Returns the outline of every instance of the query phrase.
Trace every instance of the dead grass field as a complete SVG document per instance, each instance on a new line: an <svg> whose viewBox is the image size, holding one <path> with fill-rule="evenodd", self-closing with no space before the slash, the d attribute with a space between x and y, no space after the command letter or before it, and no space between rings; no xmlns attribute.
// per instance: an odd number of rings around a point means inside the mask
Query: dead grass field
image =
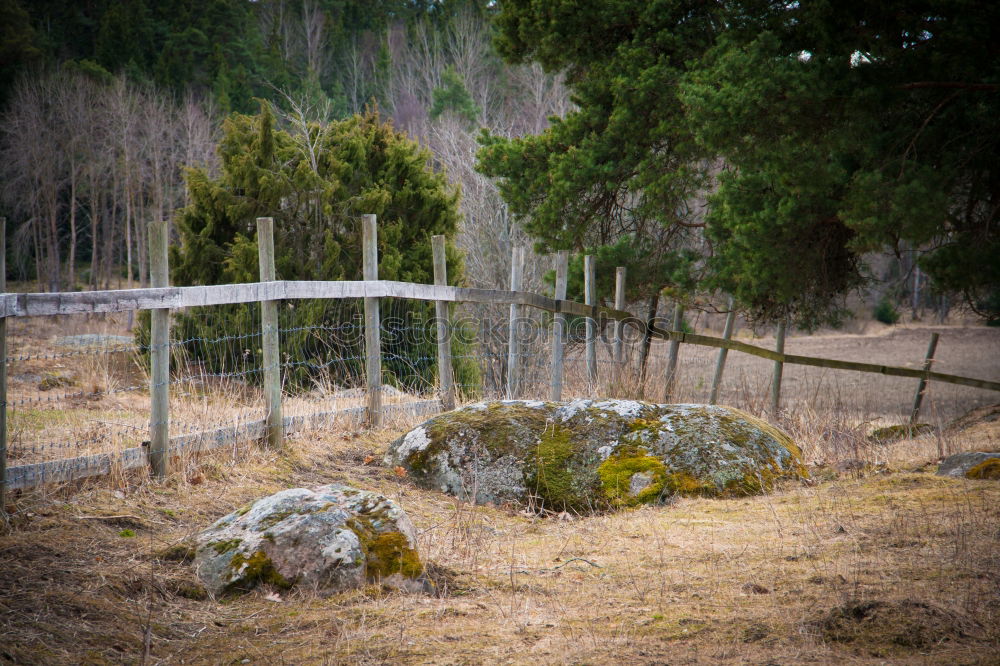
<svg viewBox="0 0 1000 666"><path fill-rule="evenodd" d="M15 502L12 527L0 540L0 658L9 663L597 663L995 663L1000 649L1000 488L995 482L946 479L933 475L932 450L919 442L896 444L914 451L908 464L891 468L812 466L815 483L787 485L772 496L729 500L681 499L672 504L601 516L541 516L462 504L437 493L420 490L371 459L395 433L325 433L295 438L281 455L245 450L237 463L217 453L163 484L135 479L24 495ZM420 549L440 592L437 596L403 595L370 588L325 599L305 589L284 593L264 588L238 599L207 600L181 547L208 523L248 501L283 488L343 482L384 492L402 504L420 530ZM992 421L975 430L994 436L1000 422Z"/></svg>
<svg viewBox="0 0 1000 666"><path fill-rule="evenodd" d="M875 425L898 422L908 412L914 381L786 367L784 426L801 443L814 478L810 484L787 484L772 496L730 500L680 499L670 505L599 516L538 515L462 504L438 493L420 490L379 463L381 451L407 424L369 434L343 428L293 437L280 455L246 445L185 461L180 472L164 483L124 476L19 494L13 500L11 520L0 535L0 663L287 663L777 663L998 663L1000 644L1000 484L940 478L932 474L940 454L969 449L1000 449L1000 409L982 411L956 428L947 422L974 407L998 402L991 392L932 384L924 417L939 428L927 436L886 445L874 445L866 436ZM335 482L381 491L401 503L419 529L421 552L440 593L434 596L393 594L374 587L326 599L308 590L259 590L238 599L207 599L184 555L193 535L227 512L278 489ZM786 349L795 353L919 367L931 328L898 327L862 336L842 334L791 338ZM942 327L937 369L995 380L1000 374L1000 331L982 328ZM771 363L731 353L723 401L758 413L765 406ZM683 346L677 400L705 400L715 351ZM115 418L104 398L69 406L82 421ZM189 413L209 421L233 406L204 400ZM655 363L644 389L648 398L659 398ZM142 409L123 400L118 414L143 419ZM572 395L589 390L571 366Z"/></svg>

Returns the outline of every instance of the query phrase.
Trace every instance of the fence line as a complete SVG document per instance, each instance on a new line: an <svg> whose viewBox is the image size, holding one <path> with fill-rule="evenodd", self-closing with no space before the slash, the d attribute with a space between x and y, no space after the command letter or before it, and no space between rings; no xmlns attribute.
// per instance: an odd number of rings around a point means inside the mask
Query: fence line
<svg viewBox="0 0 1000 666"><path fill-rule="evenodd" d="M1000 391L1000 382L991 381L925 370L804 356L783 353L737 341L702 335L662 329L654 325L649 327L655 337L678 342L738 351L784 364L802 365L842 370L851 370L861 372L928 380L967 386L989 390Z"/></svg>
<svg viewBox="0 0 1000 666"><path fill-rule="evenodd" d="M167 287L165 233L150 233L152 288L141 289L39 294L0 294L0 351L5 349L6 318L152 310L150 393L153 399L150 423L150 444L117 452L5 467L6 432L0 432L0 508L5 489L25 488L51 481L66 481L150 464L158 477L166 473L169 461L183 451L201 451L249 439L267 439L272 446L280 446L283 434L347 416L377 427L385 411L406 410L424 413L453 405L449 374L438 369L438 399L403 405L382 405L382 367L389 358L380 338L379 298L409 299L434 302L439 315L447 312L447 303L471 303L510 307L512 316L525 306L556 314L552 342L551 397L558 398L561 392L567 314L585 318L587 333L585 353L586 375L592 386L596 376L596 344L599 333L612 321L617 334L611 361L621 363L621 333L627 325L671 343L664 388L668 393L674 378L679 344L690 344L737 351L775 361L771 414L776 416L781 365L785 363L913 378L1000 391L1000 382L932 372L927 362L922 370L794 355L783 353L783 326L779 333L778 349L774 351L729 339L731 322L723 338L681 332L683 306L676 304L673 330L662 329L623 310L624 272L619 269L614 309L597 304L593 257L585 257L586 304L565 300L567 255L560 253L557 258L556 299L520 290L520 247L513 254L511 291L446 286L443 238L434 238L435 281L434 285L378 280L376 219L372 214L363 218L364 281L274 281L273 227L270 218L258 218L258 240L261 282L195 287ZM169 309L255 302L262 303L259 335L264 357L265 418L230 427L171 437L168 432L169 338ZM367 406L281 418L281 370L277 302L292 299L363 299L365 316L365 366ZM511 318L508 344L507 387L511 398L519 394L521 364L525 361L517 348L516 321ZM0 375L0 404L6 415L6 354L0 354L4 360ZM447 359L451 352L438 336L436 359ZM713 400L722 371L722 360L713 383Z"/></svg>
<svg viewBox="0 0 1000 666"><path fill-rule="evenodd" d="M551 312L592 318L602 321L622 321L642 329L646 322L630 313L599 305L591 306L568 300L559 300L530 292L479 289L378 280L373 282L355 281L282 281L209 286L155 288L41 294L25 293L0 295L0 317L109 313L148 309L193 307L278 300L302 299L397 298L430 301L466 302L502 305L519 304ZM785 363L882 374L943 382L1000 391L1000 382L991 381L923 370L785 354L737 341L664 329L651 325L650 330L654 336L670 341L727 349Z"/></svg>
<svg viewBox="0 0 1000 666"><path fill-rule="evenodd" d="M315 299L394 298L430 301L467 302L501 305L522 305L557 313L611 320L635 320L631 313L598 305L590 306L572 301L558 300L532 292L495 290L423 284L383 280L367 281L279 281L203 286L152 288L56 293L13 293L0 295L0 317L13 317L105 313L249 303L273 300Z"/></svg>
<svg viewBox="0 0 1000 666"><path fill-rule="evenodd" d="M15 466L8 469L7 488L11 490L31 488L48 483L66 482L110 474L115 469L125 470L142 468L149 465L148 441L141 446L128 448L121 451L104 453ZM195 433L169 437L169 447L172 457L211 450L243 442L267 439L269 424L266 418L233 426ZM282 422L284 434L290 434L334 424L345 417L352 425L360 426L368 422L367 407L353 407L301 416L283 417ZM382 406L382 412L405 412L415 416L440 412L440 400L427 400L411 403Z"/></svg>

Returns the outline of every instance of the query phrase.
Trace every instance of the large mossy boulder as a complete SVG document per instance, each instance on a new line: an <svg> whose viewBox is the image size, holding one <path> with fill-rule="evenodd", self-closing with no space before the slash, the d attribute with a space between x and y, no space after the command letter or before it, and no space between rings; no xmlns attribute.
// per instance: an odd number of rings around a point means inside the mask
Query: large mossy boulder
<svg viewBox="0 0 1000 666"><path fill-rule="evenodd" d="M540 504L552 509L595 510L663 501L675 495L726 496L758 494L770 491L778 478L806 478L800 450L785 433L758 419L733 408L690 404L665 405L623 400L579 400L567 403L532 401L503 401L473 404L432 418L392 443L384 460L391 466L402 466L417 484L480 503L505 503Z"/></svg>
<svg viewBox="0 0 1000 666"><path fill-rule="evenodd" d="M305 586L329 594L374 583L405 590L423 589L423 568L416 550L415 531L407 516L394 502L379 494L339 485L328 485L311 490L303 488L288 489L257 501L225 516L198 535L195 562L197 574L210 592L216 595L246 591L261 583L283 588Z"/></svg>

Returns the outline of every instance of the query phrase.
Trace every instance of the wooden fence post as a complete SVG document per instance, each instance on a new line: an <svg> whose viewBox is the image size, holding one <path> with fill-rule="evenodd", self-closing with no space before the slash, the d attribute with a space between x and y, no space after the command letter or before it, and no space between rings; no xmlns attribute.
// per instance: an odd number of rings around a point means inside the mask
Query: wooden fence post
<svg viewBox="0 0 1000 666"><path fill-rule="evenodd" d="M616 269L615 298L615 302L614 306L616 310L625 310L625 305L626 268L619 265ZM616 320L615 329L614 360L617 368L620 372L623 366L623 357L624 349L623 340L625 328L624 322Z"/></svg>
<svg viewBox="0 0 1000 666"><path fill-rule="evenodd" d="M722 347L719 351L708 403L714 405L717 401L726 362L728 352L728 348ZM728 311L724 328L723 337L724 340L731 340L735 321L734 298L730 296L728 302Z"/></svg>
<svg viewBox="0 0 1000 666"><path fill-rule="evenodd" d="M586 331L585 352L587 376L591 385L596 384L598 374L596 357L597 321L593 316L587 316L586 321ZM590 255L584 255L584 278L585 304L589 306L596 305L596 270L594 257Z"/></svg>
<svg viewBox="0 0 1000 666"><path fill-rule="evenodd" d="M151 393L151 413L149 461L154 477L162 479L168 474L170 465L169 438L169 391L170 369L169 328L169 309L153 309L151 313L150 357L151 361L150 389ZM150 283L152 287L169 287L168 252L168 226L166 220L156 220L149 225L149 241Z"/></svg>
<svg viewBox="0 0 1000 666"><path fill-rule="evenodd" d="M520 377L520 353L518 335L518 328L520 313L520 306L512 303L510 306L508 344L507 381L507 389L508 397L512 399L517 397ZM518 291L522 289L525 248L521 246L514 246L512 250L511 277L510 286L510 291Z"/></svg>
<svg viewBox="0 0 1000 666"><path fill-rule="evenodd" d="M917 388L909 421L911 425L915 424L918 418L923 398L927 385L927 380L921 377ZM926 354L923 369L925 371L931 370L939 337L939 333L932 333Z"/></svg>
<svg viewBox="0 0 1000 666"><path fill-rule="evenodd" d="M6 513L7 459L7 317L0 317L0 517ZM6 217L0 217L0 293L6 293Z"/></svg>
<svg viewBox="0 0 1000 666"><path fill-rule="evenodd" d="M567 319L565 313L556 313L553 322L551 384L550 400L555 401L561 401L564 368L564 343ZM557 253L555 261L556 278L554 298L558 301L566 298L568 275L568 251L563 250Z"/></svg>
<svg viewBox="0 0 1000 666"><path fill-rule="evenodd" d="M260 302L263 363L263 388L267 413L266 417L267 443L270 448L277 449L282 446L283 437L278 310L278 301L271 300ZM259 262L259 282L268 282L276 280L273 224L273 217L261 217L256 219Z"/></svg>
<svg viewBox="0 0 1000 666"><path fill-rule="evenodd" d="M771 395L770 412L773 419L778 419L780 415L780 398L783 367L783 361L774 361L773 376L771 387ZM776 345L774 350L783 355L784 351L786 332L786 322L783 320L778 323L776 333Z"/></svg>
<svg viewBox="0 0 1000 666"><path fill-rule="evenodd" d="M366 370L368 422L372 428L381 426L382 420L381 356L380 341L380 314L378 298L366 297L364 301L366 354ZM363 280L368 281L378 281L378 257L376 216L372 214L362 215L363 237Z"/></svg>
<svg viewBox="0 0 1000 666"><path fill-rule="evenodd" d="M455 395L451 351L451 334L449 318L449 304L444 301L436 301L435 306L437 325L437 352L440 400L445 411L449 411L455 408ZM433 235L432 242L434 284L447 286L446 244L444 235Z"/></svg>
<svg viewBox="0 0 1000 666"><path fill-rule="evenodd" d="M673 398L679 352L680 341L671 339L668 354L668 359L665 379L664 402L670 403ZM679 301L675 304L672 328L673 331L680 331L683 323L684 307Z"/></svg>

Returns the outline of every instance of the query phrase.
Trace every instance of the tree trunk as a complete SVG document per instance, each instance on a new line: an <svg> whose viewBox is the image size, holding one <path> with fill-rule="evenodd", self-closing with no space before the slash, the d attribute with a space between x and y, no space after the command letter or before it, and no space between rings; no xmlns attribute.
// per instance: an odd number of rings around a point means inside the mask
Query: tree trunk
<svg viewBox="0 0 1000 666"><path fill-rule="evenodd" d="M36 206L35 211L34 220L32 226L34 250L35 278L38 291L43 291L43 280L44 250L41 235L40 212Z"/></svg>
<svg viewBox="0 0 1000 666"><path fill-rule="evenodd" d="M111 196L103 197L104 209L104 219L105 223L103 257L103 281L105 289L110 289L112 279L114 272L115 256L113 243L116 230L116 217Z"/></svg>
<svg viewBox="0 0 1000 666"><path fill-rule="evenodd" d="M139 272L139 286L144 289L147 285L149 270L146 248L147 242L148 225L146 211L141 205L137 205L136 211L135 236L135 241L137 260L137 269Z"/></svg>
<svg viewBox="0 0 1000 666"><path fill-rule="evenodd" d="M132 288L133 284L132 253L132 198L128 182L128 174L126 174L125 203L126 210L125 217L125 233L127 282L126 282L127 288Z"/></svg>
<svg viewBox="0 0 1000 666"><path fill-rule="evenodd" d="M48 220L49 227L48 232L49 236L47 240L48 250L48 272L49 292L60 292L60 257L58 237L58 209L56 201L53 194L49 209Z"/></svg>
<svg viewBox="0 0 1000 666"><path fill-rule="evenodd" d="M98 283L99 261L99 223L100 217L99 213L100 205L94 176L91 172L90 179L90 207L91 217L90 221L91 231L91 263L89 284L91 289L97 289Z"/></svg>
<svg viewBox="0 0 1000 666"><path fill-rule="evenodd" d="M70 206L70 241L68 259L68 281L70 290L76 290L76 280L75 269L77 238L76 215L76 182L77 178L75 165L71 165L70 177L71 179L69 208Z"/></svg>

